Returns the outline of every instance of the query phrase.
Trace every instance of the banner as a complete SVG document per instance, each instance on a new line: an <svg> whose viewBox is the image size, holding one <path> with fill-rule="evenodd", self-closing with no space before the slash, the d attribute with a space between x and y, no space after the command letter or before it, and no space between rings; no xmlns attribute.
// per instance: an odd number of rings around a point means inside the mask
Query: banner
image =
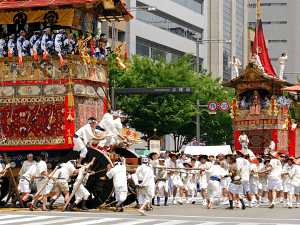
<svg viewBox="0 0 300 225"><path fill-rule="evenodd" d="M0 24L22 24L38 22L48 23L57 25L66 26L72 26L74 14L74 9L56 9L54 10L44 10L32 11L10 12L6 12L0 13Z"/></svg>
<svg viewBox="0 0 300 225"><path fill-rule="evenodd" d="M159 155L160 155L160 145L161 141L159 140L150 140L150 144L149 148L150 152L149 150L150 153L155 152Z"/></svg>

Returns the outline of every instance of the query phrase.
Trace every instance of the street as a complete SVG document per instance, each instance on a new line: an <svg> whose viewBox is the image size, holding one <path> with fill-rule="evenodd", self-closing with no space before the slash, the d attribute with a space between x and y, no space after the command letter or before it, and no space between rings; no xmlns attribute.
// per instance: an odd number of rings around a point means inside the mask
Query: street
<svg viewBox="0 0 300 225"><path fill-rule="evenodd" d="M148 211L146 216L141 216L136 210L126 210L122 213L118 212L105 211L75 212L70 212L50 211L52 212L34 211L4 212L0 217L0 224L20 224L33 225L59 224L78 225L99 224L106 223L112 225L130 225L139 224L144 225L157 224L161 225L186 224L194 225L198 224L205 225L223 224L230 225L246 224L253 225L260 224L264 225L289 224L299 224L300 217L299 208L288 209L281 203L277 205L274 209L269 209L266 204L265 204L259 208L248 208L245 210L236 209L232 210L224 210L228 206L221 205L209 210L204 206L202 206L200 199L197 197L195 206L191 204L177 205L173 205L170 200L168 208L165 206L155 207L153 211Z"/></svg>

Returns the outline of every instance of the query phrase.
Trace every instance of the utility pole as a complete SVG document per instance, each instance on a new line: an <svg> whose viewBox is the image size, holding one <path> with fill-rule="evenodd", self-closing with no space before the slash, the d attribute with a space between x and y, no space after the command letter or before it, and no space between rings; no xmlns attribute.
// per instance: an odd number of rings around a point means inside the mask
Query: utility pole
<svg viewBox="0 0 300 225"><path fill-rule="evenodd" d="M200 140L200 114L196 116L196 141L199 142ZM196 106L199 112L200 111L203 109L206 109L207 107L207 105L200 105L199 100L198 101L197 99Z"/></svg>
<svg viewBox="0 0 300 225"><path fill-rule="evenodd" d="M196 45L196 54L197 66L197 70L196 75L199 75L199 62L200 64L199 59L199 36L200 36L197 32ZM198 103L198 100L197 101Z"/></svg>

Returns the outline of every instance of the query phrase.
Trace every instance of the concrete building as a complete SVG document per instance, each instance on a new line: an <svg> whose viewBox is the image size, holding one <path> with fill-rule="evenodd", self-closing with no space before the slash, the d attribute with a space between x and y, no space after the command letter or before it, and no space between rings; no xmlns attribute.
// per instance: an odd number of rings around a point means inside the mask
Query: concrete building
<svg viewBox="0 0 300 225"><path fill-rule="evenodd" d="M126 40L127 46L127 50L128 56L135 54L152 57L154 55L158 55L165 56L167 62L172 60L176 61L186 53L191 53L196 56L196 40L197 34L200 39L207 39L207 20L206 1L202 0L128 0L124 1L127 9L135 18L127 23L123 22L115 23L101 23L101 31L109 34L109 41L113 48ZM199 43L199 54L200 70L207 67L207 47L205 43ZM164 139L164 149L174 150L174 143L171 137L167 136ZM139 145L134 145L132 149L145 149L146 141ZM195 66L196 64L196 57L195 58Z"/></svg>
<svg viewBox="0 0 300 225"><path fill-rule="evenodd" d="M265 38L269 40L269 44L268 49L271 62L275 70L276 74L279 74L279 67L278 60L281 55L284 51L287 51L288 57L284 74L284 79L297 84L297 75L300 75L300 55L297 53L298 45L300 46L299 38L300 32L297 28L300 17L299 13L300 7L300 0L261 0L261 9L261 16L264 34ZM256 1L248 0L248 11L249 9L248 25L254 27L256 26Z"/></svg>
<svg viewBox="0 0 300 225"><path fill-rule="evenodd" d="M207 56L208 60L207 65L208 71L212 71L213 77L219 77L225 81L232 79L233 75L233 69L228 63L234 54L240 60L242 65L240 69L240 73L244 69L248 62L247 59L247 6L248 0L211 0L207 2L207 19L208 23L207 28L207 48L208 54ZM231 40L231 43L224 41L226 40Z"/></svg>

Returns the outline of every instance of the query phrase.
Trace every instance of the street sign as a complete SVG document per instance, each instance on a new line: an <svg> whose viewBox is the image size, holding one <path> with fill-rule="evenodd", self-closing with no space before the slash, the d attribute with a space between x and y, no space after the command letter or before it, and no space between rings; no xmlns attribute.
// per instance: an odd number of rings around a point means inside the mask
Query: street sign
<svg viewBox="0 0 300 225"><path fill-rule="evenodd" d="M210 114L216 114L216 112L214 111L210 111Z"/></svg>
<svg viewBox="0 0 300 225"><path fill-rule="evenodd" d="M192 141L192 146L200 146L200 143L198 141L194 141L193 143Z"/></svg>
<svg viewBox="0 0 300 225"><path fill-rule="evenodd" d="M159 87L157 88L114 88L114 93L117 94L157 94L174 93L193 93L193 88L191 87Z"/></svg>
<svg viewBox="0 0 300 225"><path fill-rule="evenodd" d="M226 101L221 101L219 105L220 110L223 111L227 111L228 110L230 106L228 102Z"/></svg>
<svg viewBox="0 0 300 225"><path fill-rule="evenodd" d="M212 101L208 103L208 107L209 111L215 112L217 110L218 106L218 104L214 101Z"/></svg>

